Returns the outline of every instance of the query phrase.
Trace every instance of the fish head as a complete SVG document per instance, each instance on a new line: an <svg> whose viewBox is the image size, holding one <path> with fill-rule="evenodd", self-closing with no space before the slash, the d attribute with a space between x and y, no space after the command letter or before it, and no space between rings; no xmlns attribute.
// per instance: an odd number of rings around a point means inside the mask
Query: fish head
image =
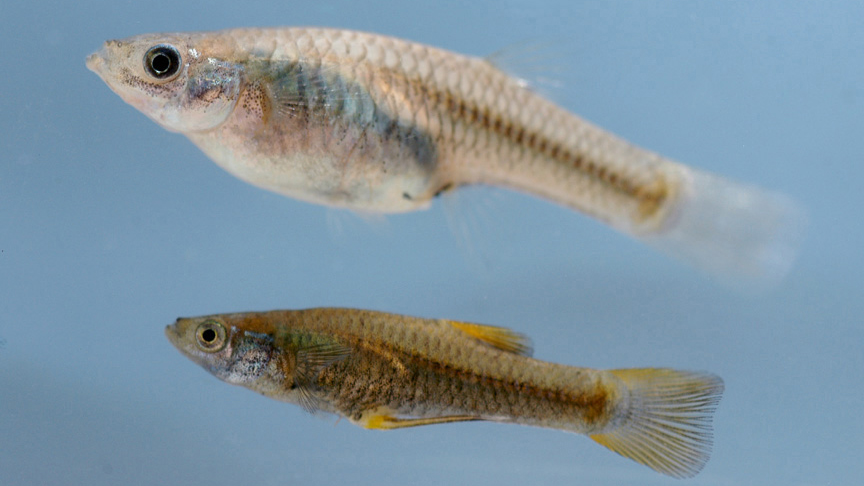
<svg viewBox="0 0 864 486"><path fill-rule="evenodd" d="M237 328L231 324L229 316L206 316L193 318L180 318L173 324L166 326L165 333L167 338L185 356L222 380L232 384L248 386L256 381L268 367L274 352L271 337L267 335Z"/></svg>
<svg viewBox="0 0 864 486"><path fill-rule="evenodd" d="M178 318L175 323L166 327L165 332L167 338L180 352L193 361L217 376L224 374L224 370L229 367L233 352L232 337L232 331L219 317L208 317L204 318Z"/></svg>
<svg viewBox="0 0 864 486"><path fill-rule="evenodd" d="M209 130L222 124L234 108L240 95L244 77L244 70L241 64L230 59L231 48L203 34L147 34L120 40L108 40L102 49L90 55L86 62L87 67L101 77L108 86L125 101L169 131L185 133Z"/></svg>

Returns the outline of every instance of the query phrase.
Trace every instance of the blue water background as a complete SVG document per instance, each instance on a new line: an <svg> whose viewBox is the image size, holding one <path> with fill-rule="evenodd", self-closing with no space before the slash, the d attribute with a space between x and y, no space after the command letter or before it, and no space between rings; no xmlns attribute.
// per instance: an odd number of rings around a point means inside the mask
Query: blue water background
<svg viewBox="0 0 864 486"><path fill-rule="evenodd" d="M580 436L534 428L472 422L381 433L306 415L302 410L220 382L176 352L162 334L175 317L221 312L326 306L350 306L508 326L532 335L538 359L599 368L660 366L713 371L725 379L727 389L716 417L714 455L702 473L686 485L854 485L864 483L864 332L862 328L864 225L864 4L857 2L642 2L484 1L473 2L87 1L75 2L3 2L0 6L0 341L0 485L295 484L493 484L497 485L568 484L649 485L682 484L618 456ZM505 47L537 43L546 47L515 62L555 101L642 146L698 167L789 193L808 209L811 223L798 265L780 286L766 295L743 295L569 210L524 195L493 189L472 190L423 212L372 221L258 190L224 173L183 137L163 130L121 100L84 67L84 58L105 40L141 33L269 25L320 25L376 31L483 57ZM448 210L470 228L467 236L448 225Z"/></svg>

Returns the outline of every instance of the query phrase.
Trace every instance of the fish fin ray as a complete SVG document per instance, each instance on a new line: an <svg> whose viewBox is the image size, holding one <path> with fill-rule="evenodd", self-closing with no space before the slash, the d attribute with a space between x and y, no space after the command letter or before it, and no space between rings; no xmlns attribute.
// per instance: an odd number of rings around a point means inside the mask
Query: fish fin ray
<svg viewBox="0 0 864 486"><path fill-rule="evenodd" d="M295 373L295 385L299 394L299 401L302 408L313 415L321 411L322 407L321 399L316 394L316 381L321 371L329 366L345 359L351 354L351 349L335 341L328 341L300 346L297 352L297 365Z"/></svg>
<svg viewBox="0 0 864 486"><path fill-rule="evenodd" d="M446 322L456 329L480 341L497 349L523 356L530 357L533 353L533 347L530 338L524 335L503 327L484 325L448 320Z"/></svg>
<svg viewBox="0 0 864 486"><path fill-rule="evenodd" d="M799 205L785 195L696 170L684 168L685 183L663 229L637 237L655 248L707 272L726 285L746 293L756 293L773 288L787 275L796 259L807 225L807 215Z"/></svg>
<svg viewBox="0 0 864 486"><path fill-rule="evenodd" d="M371 101L359 85L344 76L338 66L307 59L271 63L268 74L272 81L268 86L273 109L279 116L292 117L310 113L317 110L323 110L334 116L349 111L353 113L363 108L368 109L368 105Z"/></svg>
<svg viewBox="0 0 864 486"><path fill-rule="evenodd" d="M366 429L388 430L429 425L469 421L483 420L475 416L450 416L423 418L400 418L384 414L375 414L366 418L362 424Z"/></svg>
<svg viewBox="0 0 864 486"><path fill-rule="evenodd" d="M495 221L503 199L504 189L489 186L448 184L440 189L436 195L441 201L448 227L453 234L465 260L475 272L485 276L490 276L491 265L488 258L491 241L489 236L495 232L490 226L490 222Z"/></svg>
<svg viewBox="0 0 864 486"><path fill-rule="evenodd" d="M485 57L485 61L516 80L525 88L537 92L537 86L541 86L545 96L550 88L557 90L563 87L560 77L571 56L561 50L560 46L564 44L548 41L540 42L532 41L526 41L505 47Z"/></svg>
<svg viewBox="0 0 864 486"><path fill-rule="evenodd" d="M617 453L665 474L680 478L695 476L709 459L712 443L712 415L721 397L723 390L723 382L719 377L706 373L679 371L668 369L645 368L610 370L612 374L621 380L629 391L630 403L624 421L608 432L590 435L591 439Z"/></svg>

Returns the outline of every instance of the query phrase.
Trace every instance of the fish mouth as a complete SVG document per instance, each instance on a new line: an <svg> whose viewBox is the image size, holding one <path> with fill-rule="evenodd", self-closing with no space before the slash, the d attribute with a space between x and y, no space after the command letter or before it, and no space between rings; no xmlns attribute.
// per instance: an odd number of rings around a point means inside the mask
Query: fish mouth
<svg viewBox="0 0 864 486"><path fill-rule="evenodd" d="M174 345L178 347L178 345L180 338L180 333L177 324L180 320L179 317L177 321L173 324L167 325L164 330L166 338Z"/></svg>
<svg viewBox="0 0 864 486"><path fill-rule="evenodd" d="M106 63L105 57L103 55L103 51L98 51L89 55L86 59L86 67L91 71L95 73L101 77Z"/></svg>

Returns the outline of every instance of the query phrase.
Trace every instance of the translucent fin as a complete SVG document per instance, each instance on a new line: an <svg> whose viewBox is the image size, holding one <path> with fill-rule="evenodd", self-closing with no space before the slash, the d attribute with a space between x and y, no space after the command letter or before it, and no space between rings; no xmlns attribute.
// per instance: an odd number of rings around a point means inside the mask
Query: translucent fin
<svg viewBox="0 0 864 486"><path fill-rule="evenodd" d="M295 373L295 385L299 393L301 406L308 412L314 414L320 410L319 399L314 395L315 383L320 372L327 367L348 357L351 353L351 349L337 342L333 341L306 345L300 347L297 352L297 367Z"/></svg>
<svg viewBox="0 0 864 486"><path fill-rule="evenodd" d="M542 87L542 91L546 91L550 88L559 90L563 85L560 79L562 67L567 65L572 57L560 49L565 43L549 41L541 42L524 42L505 47L486 57L486 61L515 79L524 87L536 91L536 87Z"/></svg>
<svg viewBox="0 0 864 486"><path fill-rule="evenodd" d="M474 272L484 276L489 274L491 266L489 259L491 242L490 235L495 232L491 225L502 211L500 207L503 200L504 190L488 186L464 185L443 192L440 196L448 227L453 234L463 256Z"/></svg>
<svg viewBox="0 0 864 486"><path fill-rule="evenodd" d="M457 329L497 349L507 352L529 357L532 355L533 351L531 340L526 336L506 328L501 327L484 325L454 321L445 321Z"/></svg>
<svg viewBox="0 0 864 486"><path fill-rule="evenodd" d="M325 222L329 236L337 243L345 245L353 245L356 234L369 232L374 235L392 237L392 228L387 214L356 211L351 210L347 211L342 208L327 207L325 213Z"/></svg>
<svg viewBox="0 0 864 486"><path fill-rule="evenodd" d="M622 369L609 371L629 387L630 397L629 408L618 426L609 432L590 436L593 440L625 457L632 459L657 471L678 478L694 476L701 470L709 458L712 444L711 422L713 413L723 392L723 383L719 377L705 373L679 371L668 369Z"/></svg>
<svg viewBox="0 0 864 486"><path fill-rule="evenodd" d="M366 113L374 112L374 104L366 91L359 84L344 76L338 66L330 64L322 64L305 59L298 61L271 62L270 70L267 74L272 80L267 86L272 104L273 113L277 116L287 117L304 116L316 111L326 112L333 116L339 115L354 116L366 110Z"/></svg>
<svg viewBox="0 0 864 486"><path fill-rule="evenodd" d="M717 277L724 283L749 290L763 290L778 284L788 272L796 258L806 225L806 217L801 209L789 198L781 194L734 182L708 173L687 169L685 175L690 181L671 213L668 228L659 233L641 237L645 242Z"/></svg>

